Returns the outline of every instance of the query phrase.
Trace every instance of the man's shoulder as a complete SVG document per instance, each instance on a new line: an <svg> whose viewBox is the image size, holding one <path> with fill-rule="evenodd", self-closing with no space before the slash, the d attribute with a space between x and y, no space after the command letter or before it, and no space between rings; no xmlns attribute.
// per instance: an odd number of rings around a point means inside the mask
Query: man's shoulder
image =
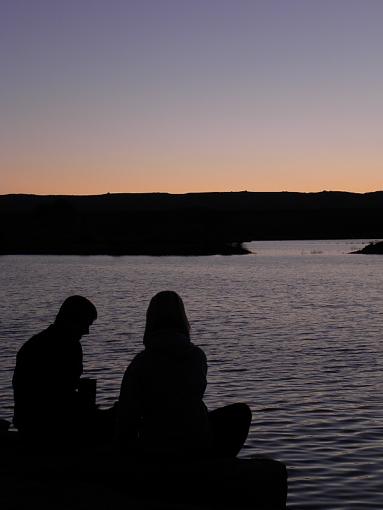
<svg viewBox="0 0 383 510"><path fill-rule="evenodd" d="M44 330L34 335L30 338L23 344L19 350L18 354L19 356L26 355L44 348L49 341L49 340L53 335L50 326Z"/></svg>

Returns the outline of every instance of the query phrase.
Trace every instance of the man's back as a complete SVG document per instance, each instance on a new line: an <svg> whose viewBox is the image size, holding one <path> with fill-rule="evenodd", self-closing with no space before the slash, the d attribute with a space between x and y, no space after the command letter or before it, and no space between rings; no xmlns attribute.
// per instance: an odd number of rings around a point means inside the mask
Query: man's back
<svg viewBox="0 0 383 510"><path fill-rule="evenodd" d="M33 433L37 432L42 433L42 429L56 429L67 428L69 422L78 411L78 398L77 389L82 370L82 348L79 341L73 342L68 340L62 330L54 324L50 326L45 330L34 336L23 345L17 354L16 365L13 377L13 384L15 404L14 424L20 431Z"/></svg>

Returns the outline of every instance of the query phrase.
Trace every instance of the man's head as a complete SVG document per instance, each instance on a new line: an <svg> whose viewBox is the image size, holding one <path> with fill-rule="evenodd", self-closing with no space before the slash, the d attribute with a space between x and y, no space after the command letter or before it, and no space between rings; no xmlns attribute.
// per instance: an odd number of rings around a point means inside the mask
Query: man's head
<svg viewBox="0 0 383 510"><path fill-rule="evenodd" d="M97 311L94 305L86 298L78 295L74 295L67 298L61 306L55 320L56 325L67 330L72 336L78 339L89 333L89 327L97 318Z"/></svg>

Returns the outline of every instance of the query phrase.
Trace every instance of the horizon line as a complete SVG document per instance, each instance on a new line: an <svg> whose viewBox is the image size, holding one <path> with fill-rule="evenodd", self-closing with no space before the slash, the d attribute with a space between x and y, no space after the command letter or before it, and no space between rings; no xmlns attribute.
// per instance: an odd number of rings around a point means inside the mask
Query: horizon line
<svg viewBox="0 0 383 510"><path fill-rule="evenodd" d="M371 191L362 192L342 190L337 189L333 190L324 189L319 191L289 191L285 190L277 191L264 191L242 190L218 191L199 191L177 192L160 191L132 192L129 191L125 192L109 192L85 194L79 193L80 194L66 193L45 193L41 194L37 193L31 193L17 192L0 194L0 197L12 196L49 197L89 197L115 195L175 195L179 196L186 195L202 195L240 193L275 194L285 194L289 193L294 194L309 194L332 193L354 194L363 195L383 192L383 189L379 189Z"/></svg>

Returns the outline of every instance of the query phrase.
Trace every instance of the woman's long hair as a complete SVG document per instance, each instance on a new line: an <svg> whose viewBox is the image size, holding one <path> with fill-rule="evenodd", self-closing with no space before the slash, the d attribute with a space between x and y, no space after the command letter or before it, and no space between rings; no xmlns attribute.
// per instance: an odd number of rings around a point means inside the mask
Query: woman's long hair
<svg viewBox="0 0 383 510"><path fill-rule="evenodd" d="M189 336L190 326L186 314L183 302L180 296L175 291L164 291L157 293L151 300L146 315L146 324L144 336L144 345L146 345L147 339L152 335L161 330L173 330L186 335Z"/></svg>

